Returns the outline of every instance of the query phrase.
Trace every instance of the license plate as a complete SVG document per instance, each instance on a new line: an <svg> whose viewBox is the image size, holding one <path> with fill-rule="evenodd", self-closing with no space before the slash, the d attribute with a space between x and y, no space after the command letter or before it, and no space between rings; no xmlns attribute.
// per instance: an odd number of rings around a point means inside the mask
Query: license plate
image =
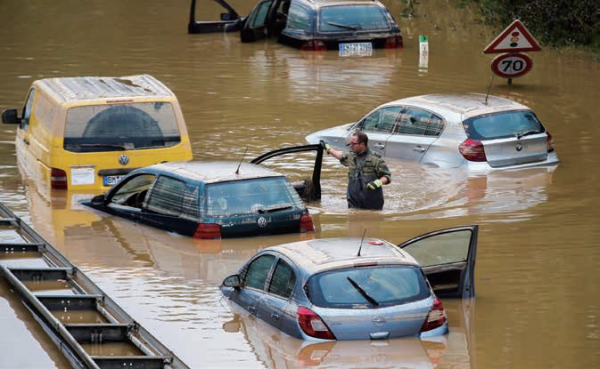
<svg viewBox="0 0 600 369"><path fill-rule="evenodd" d="M107 186L112 186L119 182L123 177L124 176L105 176L104 179L104 185Z"/></svg>
<svg viewBox="0 0 600 369"><path fill-rule="evenodd" d="M372 44L371 42L362 42L360 43L343 43L339 44L339 56L371 56L373 51Z"/></svg>

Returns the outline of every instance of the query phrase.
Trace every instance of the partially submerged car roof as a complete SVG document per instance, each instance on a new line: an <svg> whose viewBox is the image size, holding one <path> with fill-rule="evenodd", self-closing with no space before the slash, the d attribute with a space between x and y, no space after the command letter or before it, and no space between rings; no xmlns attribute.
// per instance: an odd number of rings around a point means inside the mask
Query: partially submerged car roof
<svg viewBox="0 0 600 369"><path fill-rule="evenodd" d="M199 162L201 161L192 161L188 162L170 162L153 165L140 171L169 173L187 179L209 183L271 177L284 177L284 175L267 168L257 165L245 162L223 161Z"/></svg>
<svg viewBox="0 0 600 369"><path fill-rule="evenodd" d="M275 250L285 255L299 264L311 274L324 270L352 266L371 264L399 264L418 265L415 259L409 254L397 247L385 241L370 238L366 239L356 238L326 238L296 242L270 247L265 250Z"/></svg>
<svg viewBox="0 0 600 369"><path fill-rule="evenodd" d="M36 81L34 84L54 95L57 100L64 102L84 101L102 99L118 99L140 97L169 98L175 98L174 93L166 86L151 75L144 74L142 75L136 75L120 77L95 77L89 76L49 78ZM116 104L120 101L114 101Z"/></svg>
<svg viewBox="0 0 600 369"><path fill-rule="evenodd" d="M517 102L506 98L476 93L469 93L465 94L430 94L410 97L397 100L384 105L412 104L445 115L452 114L456 114L460 115L462 120L475 116L492 113L511 110L531 110L530 108Z"/></svg>

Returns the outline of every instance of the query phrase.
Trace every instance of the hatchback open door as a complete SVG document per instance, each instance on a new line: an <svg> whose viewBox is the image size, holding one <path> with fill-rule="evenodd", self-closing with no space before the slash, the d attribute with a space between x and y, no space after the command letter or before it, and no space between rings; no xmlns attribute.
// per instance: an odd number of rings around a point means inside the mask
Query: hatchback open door
<svg viewBox="0 0 600 369"><path fill-rule="evenodd" d="M475 296L474 275L478 234L478 225L471 225L433 231L419 236L402 243L398 246L415 258L424 271L435 293L439 297L470 298Z"/></svg>

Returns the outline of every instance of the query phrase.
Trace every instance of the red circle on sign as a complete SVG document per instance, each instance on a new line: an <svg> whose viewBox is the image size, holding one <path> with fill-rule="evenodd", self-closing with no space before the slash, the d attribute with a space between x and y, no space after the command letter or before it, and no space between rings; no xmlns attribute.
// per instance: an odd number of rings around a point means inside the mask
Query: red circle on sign
<svg viewBox="0 0 600 369"><path fill-rule="evenodd" d="M533 65L532 61L526 54L514 53L505 53L499 55L493 59L491 67L492 71L498 76L506 78L515 78L523 75L530 71Z"/></svg>

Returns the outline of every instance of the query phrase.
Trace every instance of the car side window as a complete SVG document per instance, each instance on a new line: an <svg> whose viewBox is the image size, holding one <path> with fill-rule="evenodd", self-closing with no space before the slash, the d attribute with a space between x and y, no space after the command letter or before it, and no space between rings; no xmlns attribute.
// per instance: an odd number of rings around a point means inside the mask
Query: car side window
<svg viewBox="0 0 600 369"><path fill-rule="evenodd" d="M309 10L299 5L295 2L292 2L287 16L287 23L286 28L291 30L295 30L308 31L312 29L313 25L311 16Z"/></svg>
<svg viewBox="0 0 600 369"><path fill-rule="evenodd" d="M150 196L147 200L147 209L162 214L174 216L179 216L182 212L184 196L186 186L185 182L166 176L160 176L155 183L150 192Z"/></svg>
<svg viewBox="0 0 600 369"><path fill-rule="evenodd" d="M245 276L244 287L250 287L262 290L264 290L265 286L265 282L267 278L274 260L276 258L272 255L262 255L255 259L249 266Z"/></svg>
<svg viewBox="0 0 600 369"><path fill-rule="evenodd" d="M258 5L258 8L249 21L249 27L252 28L264 26L270 8L272 4L272 1L264 1Z"/></svg>
<svg viewBox="0 0 600 369"><path fill-rule="evenodd" d="M285 261L280 259L277 263L273 275L268 291L269 292L282 297L287 298L291 295L296 279L296 277L293 268Z"/></svg>
<svg viewBox="0 0 600 369"><path fill-rule="evenodd" d="M427 111L413 108L407 108L403 113L394 129L394 133L403 134L421 135L436 136L440 134L443 127L443 121L438 117Z"/></svg>
<svg viewBox="0 0 600 369"><path fill-rule="evenodd" d="M29 93L26 103L23 110L23 115L22 122L20 128L26 131L28 131L29 127L29 123L31 115L33 103L35 95L35 90L36 89L32 88Z"/></svg>
<svg viewBox="0 0 600 369"><path fill-rule="evenodd" d="M363 120L362 129L366 131L377 132L390 132L401 115L402 107L389 107L380 109L373 113L368 116Z"/></svg>
<svg viewBox="0 0 600 369"><path fill-rule="evenodd" d="M143 200L148 190L154 181L156 177L154 174L142 174L132 177L130 177L125 181L120 184L118 188L110 198L110 202L114 204L127 206L141 208Z"/></svg>

